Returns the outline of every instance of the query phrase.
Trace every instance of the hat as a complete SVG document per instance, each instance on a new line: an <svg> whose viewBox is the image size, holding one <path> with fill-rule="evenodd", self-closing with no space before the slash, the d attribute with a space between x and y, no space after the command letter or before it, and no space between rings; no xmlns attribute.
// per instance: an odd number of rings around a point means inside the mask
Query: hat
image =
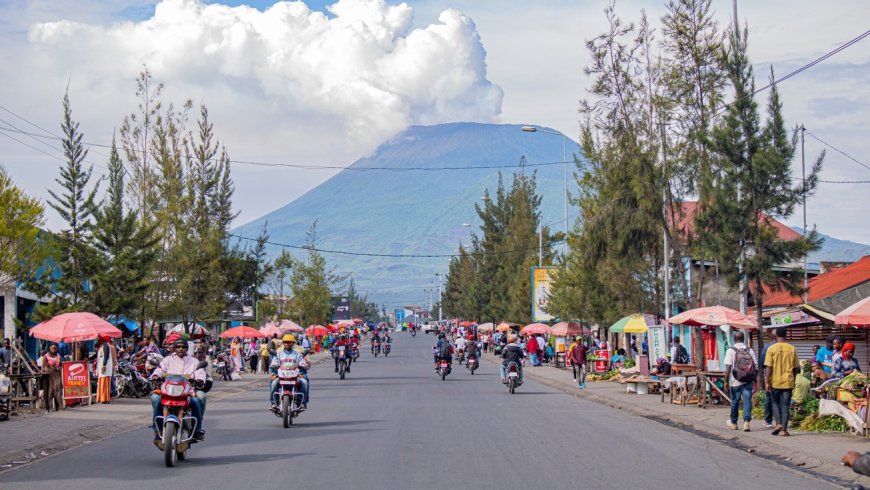
<svg viewBox="0 0 870 490"><path fill-rule="evenodd" d="M855 348L855 344L850 342L848 342L844 344L842 348L842 351L845 351L850 350L854 352Z"/></svg>
<svg viewBox="0 0 870 490"><path fill-rule="evenodd" d="M295 336L292 334L288 334L290 333L283 335L282 340L284 342L295 342L296 340Z"/></svg>

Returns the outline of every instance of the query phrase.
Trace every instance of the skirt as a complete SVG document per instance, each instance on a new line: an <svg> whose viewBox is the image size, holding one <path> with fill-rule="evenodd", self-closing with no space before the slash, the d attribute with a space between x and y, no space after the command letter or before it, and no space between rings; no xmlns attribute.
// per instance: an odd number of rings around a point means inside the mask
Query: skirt
<svg viewBox="0 0 870 490"><path fill-rule="evenodd" d="M98 377L97 394L96 399L97 403L108 403L111 399L111 380L112 378L108 376Z"/></svg>

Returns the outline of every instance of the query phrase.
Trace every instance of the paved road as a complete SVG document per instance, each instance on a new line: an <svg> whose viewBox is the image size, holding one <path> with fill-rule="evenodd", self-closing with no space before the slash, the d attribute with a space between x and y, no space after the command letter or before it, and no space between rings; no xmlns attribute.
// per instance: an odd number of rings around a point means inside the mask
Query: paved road
<svg viewBox="0 0 870 490"><path fill-rule="evenodd" d="M827 488L830 484L709 440L564 394L529 379L513 397L498 380L497 367L486 362L474 377L458 368L444 383L433 374L431 359L432 336L419 335L415 338L399 334L391 357L374 359L364 348L363 357L344 382L339 380L328 363L312 369L312 404L291 429L282 429L278 418L266 411L266 387L209 405L206 422L207 440L190 450L189 460L172 469L163 467L162 455L151 445L150 430L144 428L73 450L0 475L0 488L178 488L184 481L196 488L278 488L297 487L333 489L516 488L636 488L657 489L694 488L767 488L774 489Z"/></svg>

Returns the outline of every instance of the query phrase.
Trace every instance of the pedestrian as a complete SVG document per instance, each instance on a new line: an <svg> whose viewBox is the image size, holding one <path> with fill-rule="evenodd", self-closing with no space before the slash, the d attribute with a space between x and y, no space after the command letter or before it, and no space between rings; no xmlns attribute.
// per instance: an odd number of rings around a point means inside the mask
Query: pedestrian
<svg viewBox="0 0 870 490"><path fill-rule="evenodd" d="M44 396L46 411L51 411L52 403L56 412L64 408L62 386L62 378L61 367L62 359L59 353L58 345L52 344L49 348L48 352L43 356L42 363L42 370L48 377L47 389Z"/></svg>
<svg viewBox="0 0 870 490"><path fill-rule="evenodd" d="M230 354L232 362L232 371L236 376L237 380L242 366L242 348L240 339L237 337L232 340L230 347Z"/></svg>
<svg viewBox="0 0 870 490"><path fill-rule="evenodd" d="M538 357L538 344L537 340L534 335L530 335L528 340L525 345L530 359L530 366L538 366L540 363Z"/></svg>
<svg viewBox="0 0 870 490"><path fill-rule="evenodd" d="M0 349L0 370L8 371L8 367L10 363L11 359L11 344L9 338L5 338L3 345Z"/></svg>
<svg viewBox="0 0 870 490"><path fill-rule="evenodd" d="M636 335L631 335L630 340L630 350L632 358L636 358L638 354L637 343Z"/></svg>
<svg viewBox="0 0 870 490"><path fill-rule="evenodd" d="M734 344L727 352L724 359L725 369L725 379L729 381L731 400L730 420L727 426L733 430L737 430L738 407L742 397L744 410L743 417L743 430L749 433L751 419L753 386L757 376L758 364L756 354L744 342L744 332L736 331L733 336Z"/></svg>
<svg viewBox="0 0 870 490"><path fill-rule="evenodd" d="M772 398L769 393L765 389L764 415L763 426L766 428L770 428L774 427L773 420ZM775 333L773 330L769 330L767 342L762 350L760 358L762 362L759 363L760 373L763 379L766 379L766 369L763 361L766 359L766 354L769 349L775 342Z"/></svg>
<svg viewBox="0 0 870 490"><path fill-rule="evenodd" d="M266 373L268 369L270 355L269 350L270 343L265 339L259 346L259 367L258 371L261 373Z"/></svg>
<svg viewBox="0 0 870 490"><path fill-rule="evenodd" d="M642 341L641 348L642 355L648 355L648 341L646 336L644 336Z"/></svg>
<svg viewBox="0 0 870 490"><path fill-rule="evenodd" d="M567 361L572 367L574 378L574 382L578 383L579 389L584 389L586 386L587 347L582 343L582 336L576 336L573 343L569 347L566 357Z"/></svg>
<svg viewBox="0 0 870 490"><path fill-rule="evenodd" d="M776 343L768 349L765 358L767 395L772 397L773 411L777 425L772 432L772 435L790 436L788 431L789 411L792 393L795 386L795 376L800 373L800 364L794 346L786 342L787 331L785 327L777 327L775 331Z"/></svg>
<svg viewBox="0 0 870 490"><path fill-rule="evenodd" d="M260 349L260 345L258 340L254 340L249 344L248 357L250 363L250 367L251 373L257 373L259 361Z"/></svg>
<svg viewBox="0 0 870 490"><path fill-rule="evenodd" d="M109 404L111 398L111 383L114 376L114 368L117 362L116 351L109 338L105 336L98 337L97 352L97 363L96 368L98 379L97 395L96 399L97 403Z"/></svg>
<svg viewBox="0 0 870 490"><path fill-rule="evenodd" d="M536 338L537 343L538 347L538 365L541 365L545 358L545 351L547 344L546 340L543 336L539 334Z"/></svg>

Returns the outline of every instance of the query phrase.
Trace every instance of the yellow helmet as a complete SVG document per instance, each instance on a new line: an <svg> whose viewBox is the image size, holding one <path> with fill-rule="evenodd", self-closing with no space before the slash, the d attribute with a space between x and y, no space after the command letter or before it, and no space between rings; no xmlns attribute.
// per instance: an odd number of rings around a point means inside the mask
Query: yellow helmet
<svg viewBox="0 0 870 490"><path fill-rule="evenodd" d="M295 342L296 340L294 335L287 333L289 334L285 334L282 338L282 342Z"/></svg>

